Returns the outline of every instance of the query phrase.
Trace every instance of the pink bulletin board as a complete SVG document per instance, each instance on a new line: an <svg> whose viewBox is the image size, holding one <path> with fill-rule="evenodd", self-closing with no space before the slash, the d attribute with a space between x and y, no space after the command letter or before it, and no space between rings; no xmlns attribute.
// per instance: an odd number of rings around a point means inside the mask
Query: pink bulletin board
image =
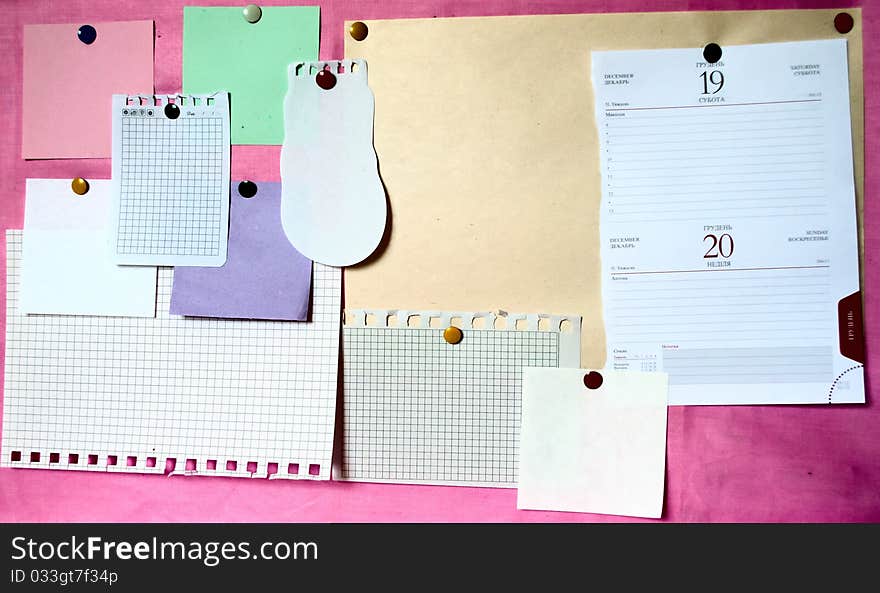
<svg viewBox="0 0 880 593"><path fill-rule="evenodd" d="M321 3L321 59L342 57L344 19L471 16L542 13L821 8L863 5L866 150L864 295L867 362L868 403L863 406L670 407L664 521L776 522L880 522L880 411L874 389L880 382L880 272L875 246L880 234L880 207L871 199L880 188L880 53L880 2L828 2L804 0L665 0L648 3L635 0L481 0L451 0L435 3L412 0L327 0ZM445 487L158 476L0 468L0 522L605 522L631 519L586 514L516 511L516 490ZM235 6L235 2L159 0L144 2L109 0L5 0L0 32L6 65L0 72L0 128L5 132L1 145L0 227L22 228L26 177L69 178L110 178L110 159L33 161L21 160L22 44L23 24L151 19L155 21L155 88L160 94L180 90L183 4ZM279 180L280 147L237 146L232 149L232 179ZM292 3L267 0L263 5ZM5 279L5 253L0 272ZM0 308L5 326L5 303Z"/></svg>

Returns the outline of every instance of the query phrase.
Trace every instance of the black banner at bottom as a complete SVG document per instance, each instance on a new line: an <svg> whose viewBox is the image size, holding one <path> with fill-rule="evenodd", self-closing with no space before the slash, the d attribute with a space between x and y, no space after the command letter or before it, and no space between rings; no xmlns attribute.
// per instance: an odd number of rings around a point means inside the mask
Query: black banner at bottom
<svg viewBox="0 0 880 593"><path fill-rule="evenodd" d="M850 576L869 556L872 546L859 543L875 541L877 526L733 525L578 525L310 524L270 525L237 524L7 524L0 527L3 543L0 591L38 590L99 591L181 590L188 586L221 591L269 588L272 584L311 585L337 589L342 585L385 585L403 581L411 589L435 590L438 585L472 588L481 581L496 587L521 584L530 577L546 585L573 580L579 587L611 578L620 584L639 579L667 579L671 568L684 568L691 577L701 572L726 582L747 572L790 570L790 576L815 578L817 566L829 566L836 555L846 563Z"/></svg>

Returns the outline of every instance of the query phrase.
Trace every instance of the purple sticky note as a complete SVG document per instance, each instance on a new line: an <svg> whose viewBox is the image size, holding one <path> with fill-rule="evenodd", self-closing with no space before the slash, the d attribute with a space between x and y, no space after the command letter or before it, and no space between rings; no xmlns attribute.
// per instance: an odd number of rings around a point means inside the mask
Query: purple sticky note
<svg viewBox="0 0 880 593"><path fill-rule="evenodd" d="M208 317L277 320L307 320L311 287L312 262L300 253L291 245L283 231L280 216L281 184L266 182L239 183L233 181L231 189L230 220L227 261L222 267L175 267L170 307L170 314Z"/></svg>

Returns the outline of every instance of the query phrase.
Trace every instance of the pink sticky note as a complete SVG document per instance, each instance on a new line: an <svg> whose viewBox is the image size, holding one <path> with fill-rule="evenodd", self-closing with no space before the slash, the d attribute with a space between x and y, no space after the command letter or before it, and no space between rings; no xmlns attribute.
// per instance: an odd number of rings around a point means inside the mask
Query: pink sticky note
<svg viewBox="0 0 880 593"><path fill-rule="evenodd" d="M112 149L111 107L112 93L153 94L153 21L129 21L124 22L24 25L24 44L22 138L22 158L29 159L72 158L110 158ZM79 39L78 30L84 25L91 25L96 31L95 41L88 45Z"/></svg>

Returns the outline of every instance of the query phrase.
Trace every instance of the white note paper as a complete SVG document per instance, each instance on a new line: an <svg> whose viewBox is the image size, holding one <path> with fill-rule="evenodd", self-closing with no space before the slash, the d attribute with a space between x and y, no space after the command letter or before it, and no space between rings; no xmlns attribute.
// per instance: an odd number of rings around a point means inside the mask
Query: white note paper
<svg viewBox="0 0 880 593"><path fill-rule="evenodd" d="M593 52L592 66L601 154L602 188L601 231L604 302L610 370L662 370L670 373L670 404L864 403L862 333L846 39L822 41L723 47L720 62L708 64L701 48L649 51Z"/></svg>
<svg viewBox="0 0 880 593"><path fill-rule="evenodd" d="M112 188L110 180L89 180L89 190L84 196L72 192L70 179L27 179L20 306L21 313L146 317L154 317L156 297L156 267L123 267L115 264L107 237L110 229Z"/></svg>
<svg viewBox="0 0 880 593"><path fill-rule="evenodd" d="M523 372L519 486L517 504L518 509L569 511L660 518L662 514L665 464L667 408L667 374L651 373L601 371L603 382L597 389L587 389L583 378L591 370L528 368Z"/></svg>
<svg viewBox="0 0 880 593"><path fill-rule="evenodd" d="M360 262L370 256L380 243L386 224L386 205L384 189L379 177L377 159L373 144L374 97L367 83L367 63L361 59L340 61L290 64L288 75L288 91L284 101L285 137L281 153L282 200L281 209L282 226L289 240L298 251L313 261L335 266L349 266Z"/></svg>
<svg viewBox="0 0 880 593"><path fill-rule="evenodd" d="M114 194L111 242L117 264L220 267L226 260L229 219L230 138L228 93L220 92L209 95L128 97L124 95L113 95L113 152L112 171Z"/></svg>

